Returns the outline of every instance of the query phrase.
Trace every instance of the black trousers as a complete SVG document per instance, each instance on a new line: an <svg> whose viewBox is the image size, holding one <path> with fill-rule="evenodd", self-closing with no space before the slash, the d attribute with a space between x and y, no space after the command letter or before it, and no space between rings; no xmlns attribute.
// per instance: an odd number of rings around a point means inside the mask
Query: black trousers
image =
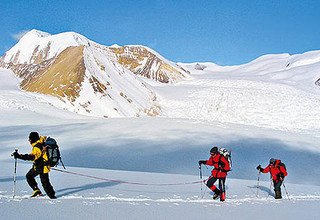
<svg viewBox="0 0 320 220"><path fill-rule="evenodd" d="M274 179L273 181L274 187L274 191L280 191L281 193L281 186L283 181L279 180L276 182Z"/></svg>
<svg viewBox="0 0 320 220"><path fill-rule="evenodd" d="M40 175L40 178L43 188L48 196L51 198L51 197L55 196L55 192L49 180L49 176L48 173L39 173L35 170L32 167L26 175L27 181L30 187L34 190L38 189L38 187L37 183L35 179L36 176Z"/></svg>
<svg viewBox="0 0 320 220"><path fill-rule="evenodd" d="M207 184L208 188L212 189L212 187L217 180L219 180L219 189L221 193L224 192L225 192L225 187L226 177L222 178L216 178L211 176L208 180L206 186Z"/></svg>

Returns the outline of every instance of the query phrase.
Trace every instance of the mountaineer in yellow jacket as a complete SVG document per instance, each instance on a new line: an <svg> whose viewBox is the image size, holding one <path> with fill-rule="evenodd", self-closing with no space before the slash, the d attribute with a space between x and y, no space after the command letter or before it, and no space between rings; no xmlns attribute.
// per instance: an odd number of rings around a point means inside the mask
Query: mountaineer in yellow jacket
<svg viewBox="0 0 320 220"><path fill-rule="evenodd" d="M28 160L33 161L33 166L26 175L27 181L29 185L34 191L31 197L34 197L42 195L40 190L35 179L36 175L40 175L40 178L43 188L48 196L52 199L55 199L55 192L49 180L50 167L47 163L48 159L47 153L45 145L46 136L41 136L36 132L31 132L29 135L29 141L32 147L32 150L30 154L19 154L18 152L14 152L13 155L16 158L24 160Z"/></svg>

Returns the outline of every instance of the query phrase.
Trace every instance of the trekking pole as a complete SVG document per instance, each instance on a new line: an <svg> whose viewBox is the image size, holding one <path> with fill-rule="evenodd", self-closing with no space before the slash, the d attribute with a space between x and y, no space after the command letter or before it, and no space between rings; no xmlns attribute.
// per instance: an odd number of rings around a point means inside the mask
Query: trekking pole
<svg viewBox="0 0 320 220"><path fill-rule="evenodd" d="M202 174L201 163L199 166L199 173L200 171L199 175L200 173L201 185L201 193L202 191Z"/></svg>
<svg viewBox="0 0 320 220"><path fill-rule="evenodd" d="M16 179L17 165L17 158L15 158L14 169L13 184L13 200L15 196L16 186ZM16 147L15 152L18 152L18 150ZM13 154L12 155L13 157Z"/></svg>
<svg viewBox="0 0 320 220"><path fill-rule="evenodd" d="M257 185L257 190L256 197L258 197L259 190L260 188L259 184L260 180L260 176L261 172L260 170L258 174Z"/></svg>
<svg viewBox="0 0 320 220"><path fill-rule="evenodd" d="M288 192L284 183L283 181L283 185L287 196L288 200L290 200Z"/></svg>
<svg viewBox="0 0 320 220"><path fill-rule="evenodd" d="M271 188L273 183L272 179L270 179L270 183L269 192L266 198L268 198L271 192Z"/></svg>

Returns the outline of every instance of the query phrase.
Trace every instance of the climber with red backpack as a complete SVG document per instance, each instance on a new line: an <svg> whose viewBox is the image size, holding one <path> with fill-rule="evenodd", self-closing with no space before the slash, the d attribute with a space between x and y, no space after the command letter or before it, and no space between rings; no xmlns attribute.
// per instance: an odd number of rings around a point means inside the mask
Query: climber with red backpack
<svg viewBox="0 0 320 220"><path fill-rule="evenodd" d="M282 160L271 158L269 162L269 164L266 168L262 168L261 165L258 165L257 168L258 171L263 173L267 173L270 172L271 177L273 181L275 194L275 199L280 199L282 198L281 191L281 186L284 180L285 176L287 176L288 175L285 164L280 161Z"/></svg>
<svg viewBox="0 0 320 220"><path fill-rule="evenodd" d="M199 166L201 166L201 164L212 166L214 167L209 178L206 183L207 187L213 191L214 192L213 199L217 199L220 195L220 201L225 201L226 196L225 187L225 183L227 174L231 169L231 155L226 149L222 148L220 150L215 145L210 151L210 158L207 160L200 160L199 162ZM218 188L214 185L217 180L219 180L219 188Z"/></svg>

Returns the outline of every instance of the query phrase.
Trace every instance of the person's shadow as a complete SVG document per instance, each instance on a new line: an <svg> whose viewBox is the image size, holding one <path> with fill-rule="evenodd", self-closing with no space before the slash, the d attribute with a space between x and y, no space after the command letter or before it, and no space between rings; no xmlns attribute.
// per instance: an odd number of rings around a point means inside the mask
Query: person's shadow
<svg viewBox="0 0 320 220"><path fill-rule="evenodd" d="M2 178L0 179L0 183L3 182L13 182L13 177L8 177L10 178ZM17 176L16 178L16 182L17 181L25 180L27 178L24 176Z"/></svg>
<svg viewBox="0 0 320 220"><path fill-rule="evenodd" d="M266 192L268 195L273 196L274 196L274 194L270 188L264 186L258 185L260 186L255 185L253 186L246 186L249 188L253 191L253 190L257 190L258 188L258 190Z"/></svg>
<svg viewBox="0 0 320 220"><path fill-rule="evenodd" d="M101 188L110 187L116 185L120 184L119 183L111 182L107 182L105 181L103 182L91 184L87 184L82 186L72 187L62 189L55 191L57 192L59 197L65 196L77 193L83 191L91 189ZM61 193L63 194L58 194Z"/></svg>

